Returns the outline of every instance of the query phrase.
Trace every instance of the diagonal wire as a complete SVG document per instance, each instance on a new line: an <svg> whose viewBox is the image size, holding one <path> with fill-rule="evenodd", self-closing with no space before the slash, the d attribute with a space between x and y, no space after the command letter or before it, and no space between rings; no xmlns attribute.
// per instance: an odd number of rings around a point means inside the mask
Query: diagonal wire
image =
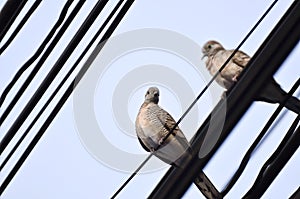
<svg viewBox="0 0 300 199"><path fill-rule="evenodd" d="M243 158L239 167L235 173L221 193L224 196L228 193L237 181L243 172L247 165L250 159L253 152L257 147L257 146L261 141L268 130L271 126L274 121L277 117L287 101L290 97L296 90L299 86L300 84L300 80L299 78L288 93L283 102L279 105L270 118L262 130L257 137L248 150Z"/></svg>
<svg viewBox="0 0 300 199"><path fill-rule="evenodd" d="M79 72L78 74L70 84L65 92L46 120L23 153L13 168L3 182L0 187L0 195L3 195L2 194L20 168L24 162L36 145L47 129L68 98L76 87L82 78L89 67L89 65L85 65ZM131 6L134 1L135 0L127 0L124 4L120 11L115 18L105 33L100 41L100 45L101 49L102 49L107 40L112 34L124 16ZM97 3L96 7L101 6L101 5L100 1L98 5Z"/></svg>
<svg viewBox="0 0 300 199"><path fill-rule="evenodd" d="M67 73L66 75L46 102L32 121L13 148L9 153L1 164L0 167L0 173L4 167L9 160L22 142L35 124L51 102L68 79L86 54L90 48L99 36L117 11L120 7L124 0L120 0L115 7L101 26L84 50L70 69ZM70 17L72 18L71 14Z"/></svg>
<svg viewBox="0 0 300 199"><path fill-rule="evenodd" d="M111 198L112 199L116 197L126 186L142 168L150 159L153 155L153 153L149 153L151 154L147 156L147 157L139 166L130 176L121 186L114 194Z"/></svg>
<svg viewBox="0 0 300 199"><path fill-rule="evenodd" d="M1 93L0 102L0 108L3 103L7 95L23 73L40 55L43 51L55 33L56 31L62 23L66 15L69 8L74 0L68 0L62 10L58 20L57 21L40 46L31 58L20 68L11 81L6 87L2 94ZM36 66L18 91L0 118L0 127L4 121L17 102L36 74L41 67L42 64L37 64Z"/></svg>
<svg viewBox="0 0 300 199"><path fill-rule="evenodd" d="M222 71L228 63L233 57L250 36L256 29L258 26L272 9L278 1L279 0L275 0L268 8L257 22L240 43L237 47L223 64L217 72L207 84L199 94L196 98L187 109L176 123L174 126L163 139L163 140L160 145L156 147L155 151L159 149L164 143L167 138L172 134L175 129L190 111L193 107L206 91L212 83L216 78ZM119 193L121 188L123 189L138 172L142 167L139 166L129 178L131 179L129 181L129 179L125 181L123 185L121 187L117 192ZM145 161L142 162L143 165L151 158L147 157ZM152 153L148 156L152 156L153 155ZM116 196L116 194L113 195Z"/></svg>
<svg viewBox="0 0 300 199"><path fill-rule="evenodd" d="M42 0L36 0L34 3L25 15L16 28L9 38L5 43L0 49L0 56L10 44L22 28L30 17L40 4ZM1 107L1 103L0 105Z"/></svg>
<svg viewBox="0 0 300 199"><path fill-rule="evenodd" d="M254 26L248 33L242 41L238 46L232 53L217 72L207 84L204 88L196 98L187 109L180 118L174 126L170 131L165 137L162 142L160 146L159 144L156 150L162 145L165 140L169 137L179 124L189 112L193 107L206 91L219 74L220 74L225 67L237 52L240 48L246 41L255 30L261 22L269 12L274 7L278 0L275 0L267 10L257 22Z"/></svg>
<svg viewBox="0 0 300 199"><path fill-rule="evenodd" d="M300 185L297 190L288 198L290 199L299 199L300 197Z"/></svg>

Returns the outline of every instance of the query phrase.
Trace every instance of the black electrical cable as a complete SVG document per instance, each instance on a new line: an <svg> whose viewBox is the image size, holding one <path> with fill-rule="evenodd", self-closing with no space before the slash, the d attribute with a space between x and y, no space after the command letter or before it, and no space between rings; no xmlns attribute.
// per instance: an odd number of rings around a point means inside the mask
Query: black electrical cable
<svg viewBox="0 0 300 199"><path fill-rule="evenodd" d="M270 127L277 117L287 101L290 97L296 91L300 84L300 79L298 79L286 96L284 101L280 104L271 116L266 124L257 137L248 150L243 158L239 167L232 177L229 182L226 186L222 191L221 194L224 196L228 193L240 177L241 176L249 161L254 151L265 135Z"/></svg>
<svg viewBox="0 0 300 199"><path fill-rule="evenodd" d="M111 198L111 199L116 198L116 197L126 186L134 177L143 167L149 160L153 155L153 153L151 153L151 154L147 156L147 157L139 166L131 175L124 183L123 182L119 189L115 192Z"/></svg>
<svg viewBox="0 0 300 199"><path fill-rule="evenodd" d="M28 0L7 0L5 4L0 13L0 43L4 37L11 26L21 11L24 7Z"/></svg>
<svg viewBox="0 0 300 199"><path fill-rule="evenodd" d="M93 44L112 18L117 11L120 7L124 0L120 0L115 7L104 22L96 33L91 40L79 57L73 65L60 83L40 110L38 114L35 117L22 135L9 153L1 164L0 167L0 173L4 167L9 160L22 142L35 124L43 113L54 98L61 88L71 75L88 51ZM72 17L72 14L70 14L70 17Z"/></svg>
<svg viewBox="0 0 300 199"><path fill-rule="evenodd" d="M77 76L72 82L67 89L57 104L51 112L44 123L30 143L21 156L13 168L3 182L0 187L0 196L4 192L6 188L9 184L22 165L35 146L43 135L53 120L75 88L89 67L91 65L85 65L80 71ZM100 42L100 49L102 49L105 43L114 31L134 1L135 0L128 0L121 9L103 36ZM92 12L95 12L94 8ZM97 13L93 13L94 16ZM95 6L99 6L98 4Z"/></svg>
<svg viewBox="0 0 300 199"><path fill-rule="evenodd" d="M25 70L38 58L45 48L57 30L64 20L67 14L67 12L69 8L74 0L68 0L63 8L59 17L59 18L55 24L42 43L34 54L17 72L14 77L8 85L7 85L0 98L0 108L7 95L11 89L18 80ZM0 119L0 127L4 121L24 92L38 71L41 67L42 64L37 64L35 68L33 69L31 73L22 85L21 87L1 116Z"/></svg>
<svg viewBox="0 0 300 199"><path fill-rule="evenodd" d="M158 148L154 149L157 150L161 147L164 142L172 133L175 129L185 117L193 107L206 91L212 83L216 78L222 71L228 63L233 57L240 48L246 41L255 30L258 26L272 9L274 7L278 0L275 0L264 13L261 17L253 27L248 33L242 41L223 64L217 72L211 79L199 94L196 98L187 109L176 123L174 126L163 139L162 143L156 147ZM132 179L132 176L135 175L136 172L141 169L140 166L135 171L129 178ZM130 180L126 180L122 186L120 187L123 188L125 187L124 184L128 184ZM144 165L145 164L145 160L141 163ZM150 159L148 156L146 160L148 160ZM118 193L122 190L118 189ZM152 154L148 155L151 156L152 156ZM113 195L116 196L116 194Z"/></svg>
<svg viewBox="0 0 300 199"><path fill-rule="evenodd" d="M38 88L34 94L14 122L11 127L0 142L0 155L1 155L18 130L27 118L48 88L57 75L78 45L84 36L96 19L108 1L109 0L103 0L97 2L97 3L84 22L63 52L59 58Z"/></svg>
<svg viewBox="0 0 300 199"><path fill-rule="evenodd" d="M5 43L0 49L0 56L4 51L10 44L22 28L30 17L40 4L42 0L36 0L34 3L25 15L18 25L9 38ZM1 102L0 105L1 107Z"/></svg>

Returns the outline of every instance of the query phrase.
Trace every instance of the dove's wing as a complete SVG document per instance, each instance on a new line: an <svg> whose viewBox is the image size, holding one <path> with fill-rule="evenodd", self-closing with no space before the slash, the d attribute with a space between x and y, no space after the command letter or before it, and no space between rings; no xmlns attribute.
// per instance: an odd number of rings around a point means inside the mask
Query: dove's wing
<svg viewBox="0 0 300 199"><path fill-rule="evenodd" d="M235 55L233 56L232 61L234 63L238 66L242 68L245 68L247 64L250 60L251 59L250 56L245 53L241 51L237 51ZM233 53L233 50L232 51Z"/></svg>
<svg viewBox="0 0 300 199"><path fill-rule="evenodd" d="M159 112L158 117L160 121L164 127L163 137L164 136L171 132L171 137L176 137L174 138L180 140L180 141L184 147L188 147L189 145L189 144L186 138L183 133L177 125L175 129L172 129L175 127L176 123L176 122L173 118L169 113L162 109ZM170 131L173 130L172 132Z"/></svg>
<svg viewBox="0 0 300 199"><path fill-rule="evenodd" d="M225 88L229 89L232 85L233 83L237 81L237 79L242 71L250 60L250 57L246 54L241 51L237 51L236 53L223 70L221 71L219 81L217 78L217 81L221 82L224 84ZM221 61L222 65L231 55L233 51L234 50L224 50L219 53L218 52L215 59L219 61L214 63L219 64ZM221 67L221 63L220 66L218 67Z"/></svg>
<svg viewBox="0 0 300 199"><path fill-rule="evenodd" d="M189 144L184 135L177 125L176 129L175 127L176 123L172 116L156 104L151 103L142 105L137 118L136 123L136 132L138 136L140 142L143 148L148 151L152 151L155 150L154 155L169 164L174 164L180 167L184 158L188 156L181 158L184 153L188 150L189 155L191 153L190 149ZM170 131L172 133L166 138ZM171 130L174 128L173 132ZM161 146L158 148L156 147Z"/></svg>
<svg viewBox="0 0 300 199"><path fill-rule="evenodd" d="M176 123L170 114L157 105L153 105L148 107L148 111L147 116L149 123L149 129L151 129L152 134L147 142L151 141L156 141L157 147L160 143L161 145L157 151L155 151L155 155L165 162L169 164L174 164L178 166L181 166L180 158L189 148L189 144L184 135L178 126L172 131ZM171 134L166 138L166 136L171 132Z"/></svg>

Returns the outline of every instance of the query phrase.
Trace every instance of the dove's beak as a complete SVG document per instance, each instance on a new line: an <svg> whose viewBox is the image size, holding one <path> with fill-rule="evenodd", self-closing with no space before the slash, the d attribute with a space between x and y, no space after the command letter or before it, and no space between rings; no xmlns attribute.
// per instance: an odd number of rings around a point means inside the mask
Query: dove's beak
<svg viewBox="0 0 300 199"><path fill-rule="evenodd" d="M206 56L207 58L207 54L203 54L203 56L201 58L202 61Z"/></svg>

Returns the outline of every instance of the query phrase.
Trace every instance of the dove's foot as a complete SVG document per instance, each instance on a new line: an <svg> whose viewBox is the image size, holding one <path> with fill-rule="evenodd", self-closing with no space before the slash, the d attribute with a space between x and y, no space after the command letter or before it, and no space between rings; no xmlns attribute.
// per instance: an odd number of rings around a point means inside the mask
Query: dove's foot
<svg viewBox="0 0 300 199"><path fill-rule="evenodd" d="M164 141L164 137L163 137L159 139L158 144L161 145L163 144L165 140Z"/></svg>
<svg viewBox="0 0 300 199"><path fill-rule="evenodd" d="M238 75L235 75L232 79L233 82L237 82L238 80Z"/></svg>

